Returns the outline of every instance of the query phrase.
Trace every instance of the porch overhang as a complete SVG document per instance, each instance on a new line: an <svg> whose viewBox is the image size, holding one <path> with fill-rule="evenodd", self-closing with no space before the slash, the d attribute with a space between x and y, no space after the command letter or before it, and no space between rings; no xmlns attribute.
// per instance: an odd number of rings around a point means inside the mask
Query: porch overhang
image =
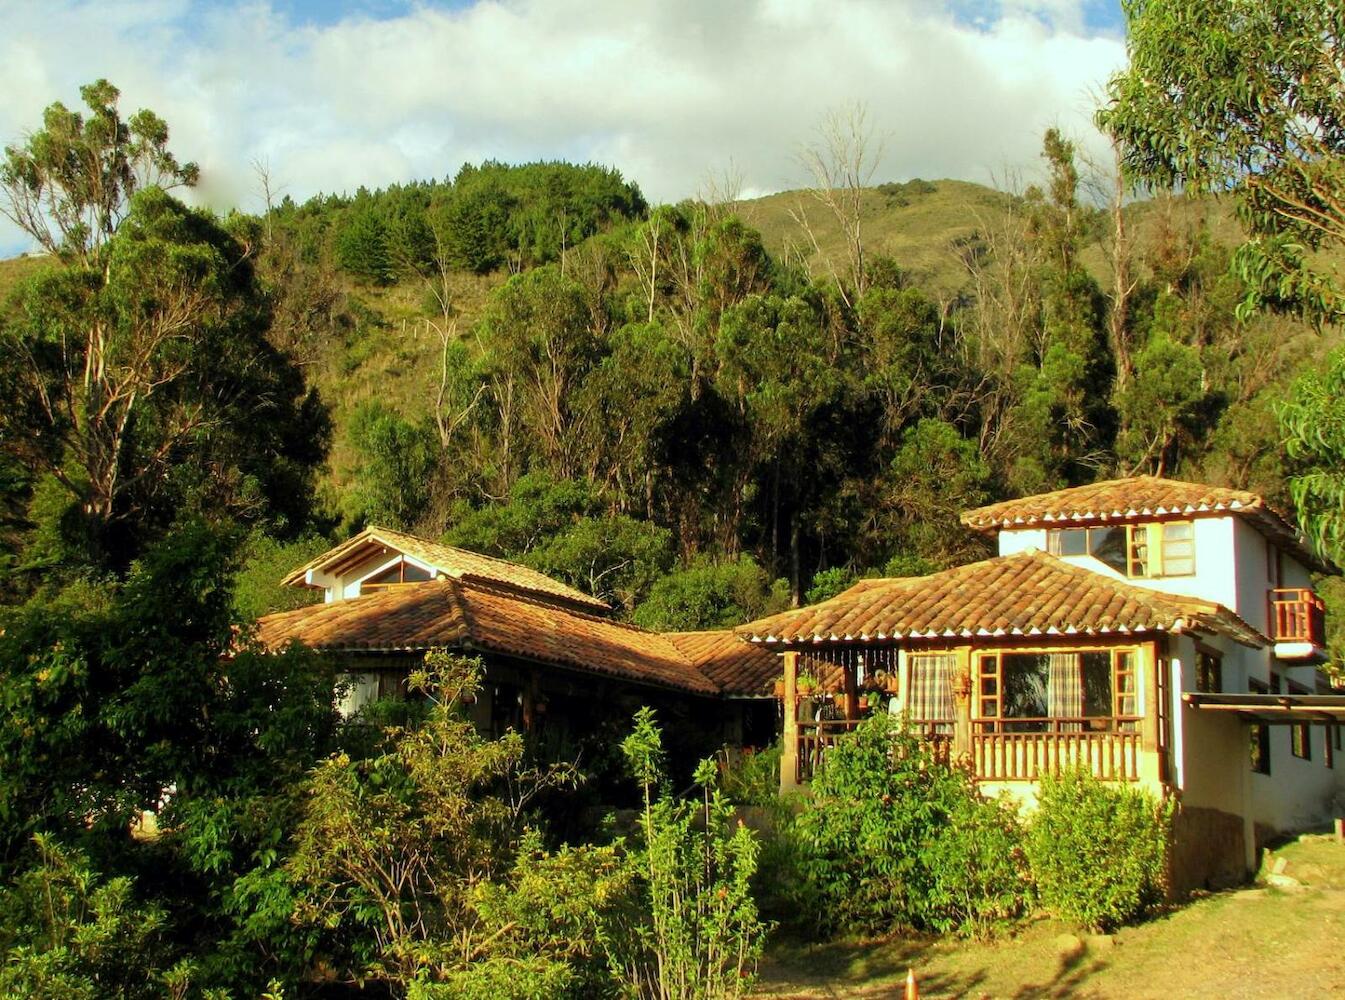
<svg viewBox="0 0 1345 1000"><path fill-rule="evenodd" d="M1247 723L1270 724L1332 723L1345 725L1345 694L1251 694L1183 693L1182 702L1200 711L1231 713Z"/></svg>

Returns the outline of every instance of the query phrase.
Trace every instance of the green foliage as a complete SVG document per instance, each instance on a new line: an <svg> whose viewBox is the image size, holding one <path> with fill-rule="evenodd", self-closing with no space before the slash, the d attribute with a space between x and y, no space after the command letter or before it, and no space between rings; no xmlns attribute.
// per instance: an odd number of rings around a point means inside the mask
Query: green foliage
<svg viewBox="0 0 1345 1000"><path fill-rule="evenodd" d="M347 272L371 284L386 284L393 278L393 264L388 244L388 234L384 224L371 207L366 205L356 210L346 220L336 239L335 249L337 262Z"/></svg>
<svg viewBox="0 0 1345 1000"><path fill-rule="evenodd" d="M726 750L721 752L722 761L720 777L721 786L728 799L736 804L769 807L775 806L779 798L782 745L777 741L770 746L762 749L745 748L740 751Z"/></svg>
<svg viewBox="0 0 1345 1000"><path fill-rule="evenodd" d="M183 508L291 529L308 517L313 470L325 454L328 418L316 396L306 390L300 370L267 343L265 303L252 271L246 233L234 232L206 214L189 209L154 187L137 193L128 212L88 264L39 272L17 292L16 309L0 327L0 387L13 402L0 417L0 444L15 459L58 480L83 509L102 564L119 570Z"/></svg>
<svg viewBox="0 0 1345 1000"><path fill-rule="evenodd" d="M291 542L283 542L259 531L253 531L245 541L240 556L241 563L234 584L234 607L241 622L251 622L264 615L313 603L321 595L305 588L282 586L280 581L292 570L307 563L330 547L328 540L316 535L307 536Z"/></svg>
<svg viewBox="0 0 1345 1000"><path fill-rule="evenodd" d="M22 146L6 146L0 181L6 203L1 210L45 249L67 261L79 259L87 263L107 239L115 233L135 192L146 183L167 189L180 185L193 186L200 173L195 163L180 164L168 148L168 125L151 111L142 109L125 122L116 108L120 92L104 78L80 88L81 97L91 112L87 117L56 102L44 109L43 127L29 134Z"/></svg>
<svg viewBox="0 0 1345 1000"><path fill-rule="evenodd" d="M829 752L826 768L813 779L810 795L800 801L796 818L784 831L794 855L790 900L796 914L806 914L823 931L889 932L900 927L979 934L1020 916L1028 906L1029 890L1016 815L1009 804L981 799L967 776L935 761L930 747L886 713L872 716Z"/></svg>
<svg viewBox="0 0 1345 1000"><path fill-rule="evenodd" d="M847 589L855 583L858 574L846 567L833 567L815 574L809 587L804 596L805 604L819 603L833 597Z"/></svg>
<svg viewBox="0 0 1345 1000"><path fill-rule="evenodd" d="M926 418L907 430L881 484L881 533L889 538L892 548L940 567L968 561L986 555L984 541L960 527L959 513L990 502L992 473L973 442L963 438L951 424L932 418Z"/></svg>
<svg viewBox="0 0 1345 1000"><path fill-rule="evenodd" d="M1030 820L1026 842L1027 856L1043 905L1054 914L1087 929L1110 930L1145 916L1163 897L1173 803L1159 803L1140 790L1105 784L1084 771L1074 771L1058 777L1046 776L1040 781L1037 809Z"/></svg>
<svg viewBox="0 0 1345 1000"><path fill-rule="evenodd" d="M1278 412L1291 465L1290 490L1301 526L1321 551L1334 561L1345 559L1345 351L1337 350L1320 370L1302 373Z"/></svg>
<svg viewBox="0 0 1345 1000"><path fill-rule="evenodd" d="M528 565L628 611L644 598L654 584L670 567L672 560L671 533L649 522L619 515L612 517L586 517L578 520L527 553L522 560Z"/></svg>
<svg viewBox="0 0 1345 1000"><path fill-rule="evenodd" d="M439 452L437 436L429 425L412 423L394 413L381 403L374 400L358 408L352 418L349 431L351 443L359 457L353 488L345 499L347 519L354 522L365 521L400 530L411 529L426 516L432 494L432 483L438 464Z"/></svg>
<svg viewBox="0 0 1345 1000"><path fill-rule="evenodd" d="M165 916L160 907L138 903L131 878L106 878L91 869L84 855L64 849L49 836L35 836L36 861L0 892L0 996L78 1000L155 998L163 996L162 969L166 957Z"/></svg>
<svg viewBox="0 0 1345 1000"><path fill-rule="evenodd" d="M652 710L645 708L636 714L634 730L621 745L631 771L643 789L643 808L639 822L640 842L630 860L642 883L641 905L649 920L635 928L631 941L614 943L613 969L626 991L638 998L724 998L744 996L751 988L768 929L760 920L750 889L760 849L753 834L740 822L730 831L733 810L724 794L715 785L716 768L712 759L701 762L695 777L704 794L698 807L676 800L664 786L664 763L661 737Z"/></svg>
<svg viewBox="0 0 1345 1000"><path fill-rule="evenodd" d="M491 889L489 882L508 883L519 848L525 810L532 797L545 788L572 785L577 777L573 767L534 768L525 761L523 737L512 731L496 741L483 738L461 708L479 689L480 662L433 651L410 683L430 697L433 706L419 726L387 729L382 750L362 760L341 752L321 762L305 783L305 805L295 833L297 847L285 868L297 891L296 915L300 924L329 932L338 931L355 945L332 957L356 975L404 986L418 980L435 982L475 976L474 962L527 955L562 963L581 946L548 921L532 919L543 937L530 937L511 915L546 905L556 914L583 912L565 893L581 888L580 873L590 873L593 893L601 897L615 878L610 857L571 852L549 866L560 877L575 880L567 887L521 882L512 889ZM518 890L529 898L511 901L498 893ZM538 842L530 840L525 848L535 854Z"/></svg>
<svg viewBox="0 0 1345 1000"><path fill-rule="evenodd" d="M784 581L773 581L750 557L744 555L733 561L717 563L706 559L698 560L686 568L672 572L653 585L646 600L635 609L632 619L635 623L650 630L683 631L727 627L770 614L789 606Z"/></svg>
<svg viewBox="0 0 1345 1000"><path fill-rule="evenodd" d="M1246 282L1246 312L1263 303L1292 307L1319 321L1341 317L1341 294L1329 273L1310 260L1310 251L1325 245L1345 245L1345 167L1339 154L1345 139L1345 91L1340 82L1339 51L1345 40L1345 14L1334 0L1277 0L1272 3L1127 0L1129 68L1108 82L1108 102L1098 114L1098 124L1119 140L1126 169L1136 181L1197 191L1234 192L1250 235L1235 263Z"/></svg>

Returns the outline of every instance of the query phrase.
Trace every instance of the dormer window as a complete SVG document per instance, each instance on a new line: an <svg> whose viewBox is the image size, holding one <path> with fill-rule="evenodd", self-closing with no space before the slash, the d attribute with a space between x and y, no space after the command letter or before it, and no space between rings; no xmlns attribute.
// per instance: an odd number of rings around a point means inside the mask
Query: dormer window
<svg viewBox="0 0 1345 1000"><path fill-rule="evenodd" d="M1158 523L1078 528L1057 528L1048 530L1048 550L1052 555L1065 556L1089 555L1129 578L1155 578L1195 575L1195 544L1193 523L1189 521L1170 521Z"/></svg>
<svg viewBox="0 0 1345 1000"><path fill-rule="evenodd" d="M403 557L376 575L361 581L359 590L363 594L376 592L408 584L427 582L432 578L430 572L422 567L408 561Z"/></svg>

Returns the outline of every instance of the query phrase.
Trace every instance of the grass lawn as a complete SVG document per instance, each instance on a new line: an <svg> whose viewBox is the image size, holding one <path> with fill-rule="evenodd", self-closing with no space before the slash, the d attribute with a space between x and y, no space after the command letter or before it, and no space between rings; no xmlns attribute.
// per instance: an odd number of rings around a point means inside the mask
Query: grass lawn
<svg viewBox="0 0 1345 1000"><path fill-rule="evenodd" d="M984 942L911 937L812 945L778 942L771 948L762 971L761 995L782 998L898 997L909 967L915 972L922 997L1009 998L1061 997L1192 998L1345 997L1345 847L1326 836L1304 836L1275 852L1288 863L1284 873L1303 884L1291 890L1254 886L1205 896L1145 924L1124 929L1110 937L1081 936L1082 950L1067 928L1046 918L1033 921L1012 935Z"/></svg>

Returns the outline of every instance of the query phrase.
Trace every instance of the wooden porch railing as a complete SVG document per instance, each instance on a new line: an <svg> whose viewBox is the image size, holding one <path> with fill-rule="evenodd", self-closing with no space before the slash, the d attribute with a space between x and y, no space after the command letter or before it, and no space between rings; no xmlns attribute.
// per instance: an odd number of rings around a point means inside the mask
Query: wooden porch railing
<svg viewBox="0 0 1345 1000"><path fill-rule="evenodd" d="M1319 647L1325 645L1324 604L1319 596L1310 589L1295 588L1285 589L1270 590L1272 639L1276 642L1307 642Z"/></svg>
<svg viewBox="0 0 1345 1000"><path fill-rule="evenodd" d="M1128 718L1115 720L1119 728L1107 731L1090 731L1084 726L1099 720L1013 720L1007 723L1018 731L996 731L990 728L1007 725L999 720L974 722L972 737L972 762L976 779L982 781L1036 780L1047 774L1055 775L1069 769L1082 767L1099 779L1113 781L1135 781L1140 777L1141 734L1137 728L1122 728L1138 721ZM1041 723L1039 731L1022 731L1034 723Z"/></svg>
<svg viewBox="0 0 1345 1000"><path fill-rule="evenodd" d="M799 734L796 779L799 784L806 783L823 770L828 753L841 737L857 728L861 720L833 720L829 721L802 721L798 723ZM922 734L922 738L931 746L936 760L940 763L947 764L951 762L952 740L952 723L910 722L911 726Z"/></svg>

